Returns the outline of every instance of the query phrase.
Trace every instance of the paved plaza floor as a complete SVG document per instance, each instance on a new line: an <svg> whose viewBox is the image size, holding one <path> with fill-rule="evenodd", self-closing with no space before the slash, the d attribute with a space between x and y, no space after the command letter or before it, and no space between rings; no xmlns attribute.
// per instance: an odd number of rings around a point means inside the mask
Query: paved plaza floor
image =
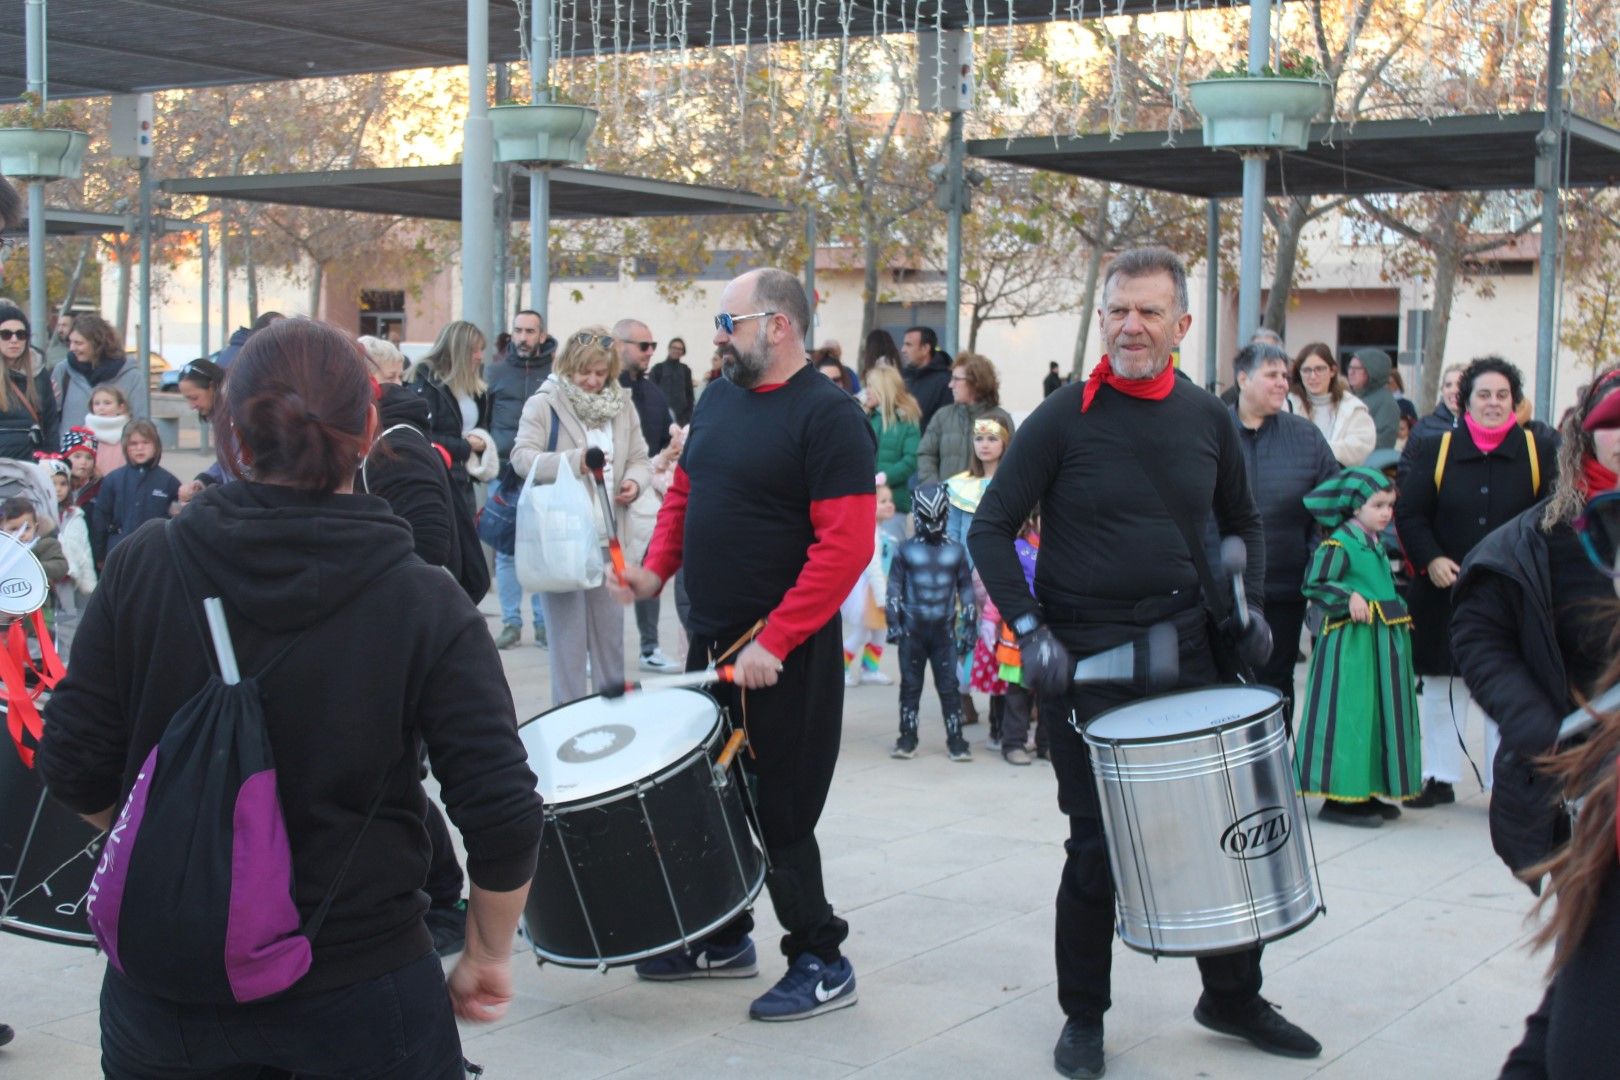
<svg viewBox="0 0 1620 1080"><path fill-rule="evenodd" d="M761 978L672 984L639 983L626 969L605 974L537 966L521 948L513 963L517 996L503 1021L464 1029L465 1053L490 1076L582 1080L597 1077L971 1078L1051 1076L1051 1048L1063 1021L1054 993L1052 909L1066 834L1050 766L1014 768L983 747L985 727L968 728L977 757L967 765L946 760L937 702L925 696L921 752L915 761L891 761L896 693L873 685L847 693L841 763L819 832L829 894L852 928L846 949L858 972L859 1004L800 1024L762 1024L747 1020L747 1004L782 971L769 904L758 909ZM1195 965L1187 960L1154 961L1116 944L1112 1009L1106 1021L1109 1078L1476 1078L1493 1076L1539 998L1546 955L1526 952L1531 896L1494 857L1486 834L1486 799L1469 782L1456 806L1413 812L1375 831L1312 822L1328 913L1265 952L1266 995L1323 1043L1321 1059L1304 1062L1272 1057L1199 1027L1190 1017L1199 989ZM0 1021L18 1028L16 1041L0 1052L0 1078L22 1080L98 1076L98 991L104 961L92 952L0 934ZM550 706L546 654L529 643L503 653L521 720ZM675 651L673 609L666 597L663 616L665 651ZM499 629L493 597L483 607Z"/></svg>

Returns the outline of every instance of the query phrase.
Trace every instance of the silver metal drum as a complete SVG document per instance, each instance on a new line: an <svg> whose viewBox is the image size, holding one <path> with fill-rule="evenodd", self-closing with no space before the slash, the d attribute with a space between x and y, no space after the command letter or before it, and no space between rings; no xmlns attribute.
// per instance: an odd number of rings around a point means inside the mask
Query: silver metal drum
<svg viewBox="0 0 1620 1080"><path fill-rule="evenodd" d="M1238 951L1299 930L1324 910L1304 802L1297 792L1291 743L1284 725L1281 694L1265 686L1218 686L1151 697L1101 713L1084 731L1098 792L1117 895L1119 937L1130 947L1157 956L1199 956Z"/></svg>

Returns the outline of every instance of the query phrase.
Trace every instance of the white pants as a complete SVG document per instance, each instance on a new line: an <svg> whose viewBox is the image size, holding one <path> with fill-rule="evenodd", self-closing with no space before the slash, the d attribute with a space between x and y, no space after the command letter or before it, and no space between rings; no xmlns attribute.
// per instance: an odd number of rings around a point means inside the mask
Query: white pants
<svg viewBox="0 0 1620 1080"><path fill-rule="evenodd" d="M603 586L571 593L540 593L548 635L549 655L554 705L560 705L586 696L594 690L587 685L586 662L589 653L591 679L599 688L624 682L623 645L625 610Z"/></svg>
<svg viewBox="0 0 1620 1080"><path fill-rule="evenodd" d="M1455 785L1462 780L1463 755L1459 737L1467 742L1473 717L1477 716L1483 723L1485 738L1485 760L1478 762L1486 791L1492 788L1494 758L1500 743L1499 727L1472 699L1462 677L1422 676L1420 708L1422 769L1424 778Z"/></svg>

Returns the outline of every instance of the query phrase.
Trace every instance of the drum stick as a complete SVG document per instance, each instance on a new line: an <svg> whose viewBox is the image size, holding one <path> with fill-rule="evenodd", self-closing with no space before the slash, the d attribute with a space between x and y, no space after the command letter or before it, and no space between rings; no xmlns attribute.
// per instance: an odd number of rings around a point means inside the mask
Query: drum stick
<svg viewBox="0 0 1620 1080"><path fill-rule="evenodd" d="M1242 538L1234 535L1226 537L1222 540L1221 549L1222 570L1231 578L1235 606L1234 615L1240 629L1247 630L1250 622L1243 576L1247 563L1246 546Z"/></svg>
<svg viewBox="0 0 1620 1080"><path fill-rule="evenodd" d="M608 529L608 544L610 556L616 578L620 585L624 585L626 564L617 533L616 513L612 499L605 485L604 472L606 461L604 452L598 447L589 447L585 453L585 464L595 479L602 502Z"/></svg>
<svg viewBox="0 0 1620 1080"><path fill-rule="evenodd" d="M717 760L716 768L723 771L729 768L733 759L744 743L746 738L746 733L740 729L734 731L728 739Z"/></svg>
<svg viewBox="0 0 1620 1080"><path fill-rule="evenodd" d="M599 691L603 697L618 698L629 692L687 688L707 685L719 682L731 682L735 679L733 665L724 665L716 668L658 677L646 680L624 683L622 687L610 686Z"/></svg>

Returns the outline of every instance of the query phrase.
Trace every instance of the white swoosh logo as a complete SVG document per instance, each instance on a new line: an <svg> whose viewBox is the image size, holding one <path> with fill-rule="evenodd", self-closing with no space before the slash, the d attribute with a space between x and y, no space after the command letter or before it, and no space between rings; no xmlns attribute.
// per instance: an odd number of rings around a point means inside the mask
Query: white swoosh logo
<svg viewBox="0 0 1620 1080"><path fill-rule="evenodd" d="M815 988L815 995L819 1003L826 1003L843 992L853 980L853 974L835 987L829 988L818 982Z"/></svg>

